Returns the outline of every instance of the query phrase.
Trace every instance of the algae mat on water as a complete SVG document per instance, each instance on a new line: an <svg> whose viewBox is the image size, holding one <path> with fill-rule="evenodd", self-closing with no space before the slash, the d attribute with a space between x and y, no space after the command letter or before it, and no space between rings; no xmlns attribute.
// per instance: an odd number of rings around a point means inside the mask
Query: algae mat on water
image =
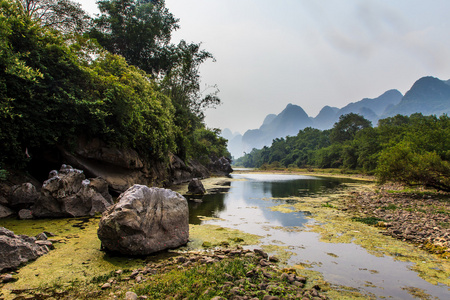
<svg viewBox="0 0 450 300"><path fill-rule="evenodd" d="M97 231L99 218L84 218L80 219L33 220L1 220L0 225L5 227L13 231L17 234L24 234L32 236L44 231L51 232L57 236L51 238L58 241L54 243L55 249L50 251L49 253L22 267L18 270L17 281L7 285L3 288L10 289L30 289L54 285L62 285L77 281L83 281L112 271L118 269L127 269L142 265L143 261L138 259L131 260L121 257L113 257L100 250L100 241L97 236Z"/></svg>
<svg viewBox="0 0 450 300"><path fill-rule="evenodd" d="M380 257L385 256L393 257L395 260L414 263L411 267L424 280L434 285L443 284L450 287L450 261L441 258L418 248L417 246L404 242L383 234L382 229L376 227L353 221L352 216L345 212L345 208L342 200L352 192L368 189L373 189L374 185L347 184L347 190L330 195L312 198L302 197L289 197L290 203L272 207L271 210L287 213L302 211L306 211L311 212L312 216L316 222L307 225L310 231L315 232L320 234L320 241L330 243L353 243L361 246L372 255ZM291 202L295 199L295 203Z"/></svg>
<svg viewBox="0 0 450 300"><path fill-rule="evenodd" d="M56 240L54 250L19 269L16 282L7 284L3 288L4 295L10 293L7 291L41 288L48 286L66 286L76 282L89 281L96 277L104 275L116 270L130 270L139 268L148 263L158 261L172 255L170 252L164 252L143 258L136 258L112 256L100 250L101 243L97 236L99 217L91 218L44 220L19 220L13 219L1 220L0 225L9 229L18 234L23 234L34 236L44 231L51 232L57 236L51 238ZM214 246L221 245L250 245L258 243L260 237L240 232L242 231L224 228L217 226L202 226L190 225L190 241L186 248L193 249L201 248L202 244Z"/></svg>

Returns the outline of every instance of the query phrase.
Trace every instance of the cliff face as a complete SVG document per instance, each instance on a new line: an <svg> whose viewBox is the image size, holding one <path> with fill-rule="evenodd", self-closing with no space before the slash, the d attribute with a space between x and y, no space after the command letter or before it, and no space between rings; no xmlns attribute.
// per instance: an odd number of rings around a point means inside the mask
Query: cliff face
<svg viewBox="0 0 450 300"><path fill-rule="evenodd" d="M120 149L107 147L105 143L100 140L96 139L88 141L84 139L80 138L77 142L76 146L70 151L62 147L56 148L52 154L42 155L33 159L38 160L31 173L41 181L46 179L49 171L57 165L64 164L68 164L78 169L83 170L87 177L101 177L107 181L110 189L115 192L120 193L124 191L129 187L135 184L140 184L151 186L169 187L172 185L188 182L193 178L206 178L216 174L221 176L230 174L232 170L230 162L227 158L211 157L203 164L197 161L193 160L186 163L179 158L175 154L170 154L166 162L148 160L143 157L133 149Z"/></svg>

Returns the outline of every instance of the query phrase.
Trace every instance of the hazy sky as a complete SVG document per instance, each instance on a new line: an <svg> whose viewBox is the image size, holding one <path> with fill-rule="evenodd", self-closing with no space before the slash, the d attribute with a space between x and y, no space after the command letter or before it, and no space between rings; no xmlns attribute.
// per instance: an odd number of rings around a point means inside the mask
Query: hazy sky
<svg viewBox="0 0 450 300"><path fill-rule="evenodd" d="M200 70L204 86L218 84L222 104L218 108L206 110L206 122L209 127L226 128L243 133L248 129L258 128L267 114L281 112L287 104L292 103L300 106L312 117L316 116L323 106L328 105L340 108L351 102L377 97L387 90L395 88L404 94L418 78L425 76L433 76L445 80L450 79L450 0L280 0L166 0L166 7L179 19L181 28L173 34L173 41L201 42L204 49L212 53L218 61L206 63ZM85 9L92 12L95 7L94 1L80 0Z"/></svg>

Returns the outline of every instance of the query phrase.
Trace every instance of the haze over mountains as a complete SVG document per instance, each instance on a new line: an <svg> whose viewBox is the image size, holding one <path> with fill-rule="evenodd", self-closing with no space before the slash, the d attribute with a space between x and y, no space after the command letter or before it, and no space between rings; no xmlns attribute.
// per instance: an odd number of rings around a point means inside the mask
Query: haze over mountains
<svg viewBox="0 0 450 300"><path fill-rule="evenodd" d="M254 148L260 149L265 146L270 146L273 139L288 136L293 136L297 135L298 131L307 127L311 127L323 130L332 128L334 123L338 121L340 116L349 113L357 113L370 120L375 127L379 119L394 116L398 114L405 115L410 115L414 113L419 112L425 115L435 115L450 114L450 80L445 81L432 77L423 77L415 82L409 91L404 96L397 90L389 90L378 97L373 99L365 98L357 102L351 103L340 109L335 107L325 106L314 119L306 114L306 113L300 106L292 104L288 104L284 110L277 115L273 114L267 115L263 123L259 129L247 130L242 136L238 133L233 133L228 129L223 129L222 136L228 139L228 149L234 158L240 158L245 152L249 152Z"/></svg>

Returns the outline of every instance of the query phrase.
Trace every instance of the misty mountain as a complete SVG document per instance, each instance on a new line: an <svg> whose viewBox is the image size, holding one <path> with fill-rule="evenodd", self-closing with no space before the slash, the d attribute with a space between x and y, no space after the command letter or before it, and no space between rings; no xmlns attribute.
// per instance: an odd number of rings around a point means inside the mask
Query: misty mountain
<svg viewBox="0 0 450 300"><path fill-rule="evenodd" d="M321 109L321 110L318 115L314 118L314 127L323 130L331 128L336 121L336 117L337 113L339 110L339 108L327 106L326 106Z"/></svg>
<svg viewBox="0 0 450 300"><path fill-rule="evenodd" d="M356 113L361 115L372 122L372 126L376 126L379 119L393 116L397 114L408 115L419 112L425 115L429 115L434 114L439 116L443 114L450 114L450 80L445 81L432 77L423 77L416 81L411 88L404 96L397 90L393 89L386 92L376 98L365 98L359 101L351 103L341 108L326 106L322 108L318 115L314 118L309 117L301 107L293 104L288 104L284 110L278 115L270 114L265 118L263 123L259 129L247 130L244 135L233 139L233 143L229 142L229 150L235 158L242 156L243 151L249 152L254 148L260 149L265 146L270 146L274 138L278 138L297 135L298 131L308 127L317 128L323 130L332 128L334 124L338 121L340 116L350 113ZM240 149L240 151L231 149L231 144L234 149Z"/></svg>
<svg viewBox="0 0 450 300"><path fill-rule="evenodd" d="M405 115L410 115L417 112L420 112L425 115L435 115L439 116L443 114L450 114L450 81L444 81L434 77L423 77L415 82L409 91L404 96L399 104L391 108L384 113L382 117L393 116L398 114Z"/></svg>
<svg viewBox="0 0 450 300"><path fill-rule="evenodd" d="M243 148L245 152L249 152L254 148L261 148L272 143L273 139L281 137L296 135L300 129L312 126L313 124L312 120L300 106L288 104L284 110L279 115L268 115L259 129L249 130L245 132L242 138Z"/></svg>

